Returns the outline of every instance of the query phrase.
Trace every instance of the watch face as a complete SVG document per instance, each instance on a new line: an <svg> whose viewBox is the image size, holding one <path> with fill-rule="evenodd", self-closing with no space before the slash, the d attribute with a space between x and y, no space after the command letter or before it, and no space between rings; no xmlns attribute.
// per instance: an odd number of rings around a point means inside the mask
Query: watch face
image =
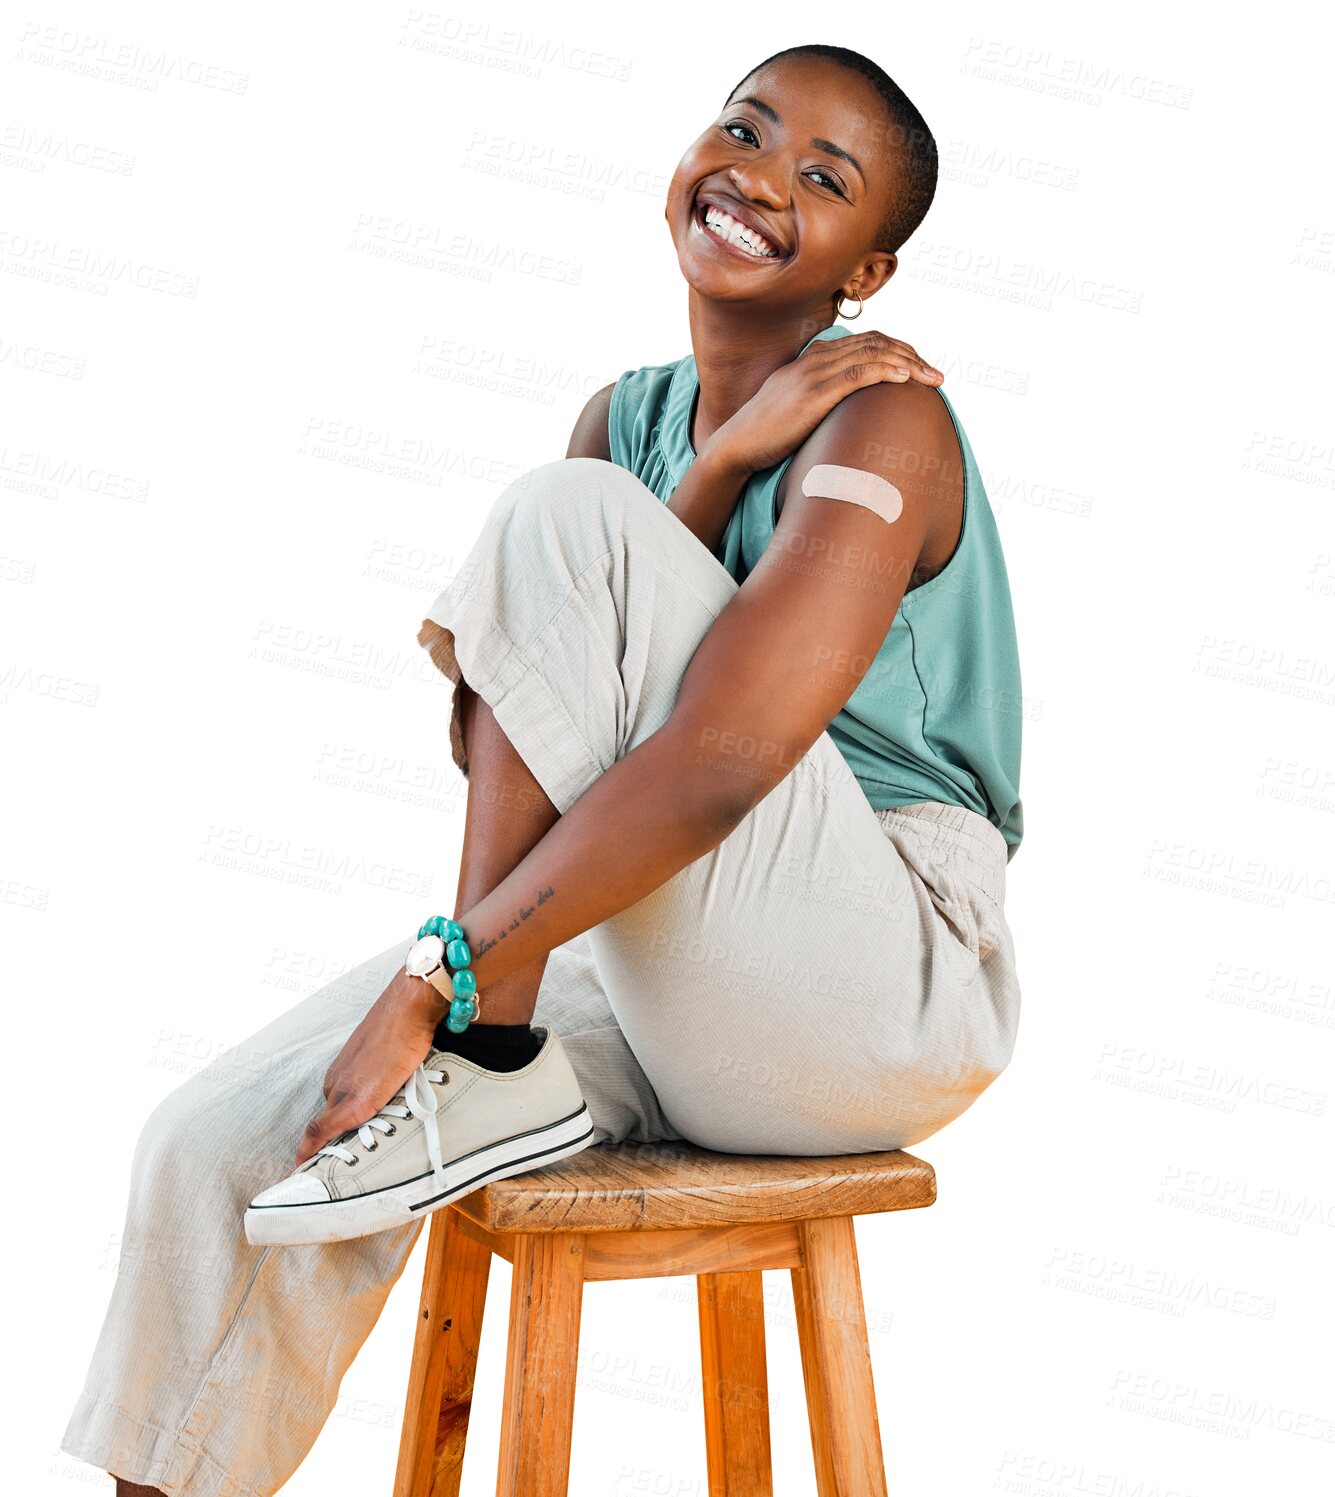
<svg viewBox="0 0 1335 1497"><path fill-rule="evenodd" d="M418 940L410 949L405 960L405 969L410 975L425 977L440 967L444 962L445 943L439 935L429 935Z"/></svg>

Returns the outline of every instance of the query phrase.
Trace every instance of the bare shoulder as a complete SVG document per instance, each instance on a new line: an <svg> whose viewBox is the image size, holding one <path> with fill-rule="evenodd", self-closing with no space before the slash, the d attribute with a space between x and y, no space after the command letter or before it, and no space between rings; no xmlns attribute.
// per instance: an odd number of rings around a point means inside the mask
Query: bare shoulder
<svg viewBox="0 0 1335 1497"><path fill-rule="evenodd" d="M912 489L929 506L933 522L910 586L919 586L942 568L954 550L962 530L964 477L962 453L949 409L936 388L914 381L885 382L855 390L838 403L793 455L775 496L776 519L788 494L800 492L803 479L817 464L834 464L878 475L905 493Z"/></svg>
<svg viewBox="0 0 1335 1497"><path fill-rule="evenodd" d="M836 463L877 472L897 483L914 475L932 475L951 468L962 469L960 449L950 413L937 389L914 380L900 383L885 382L855 390L838 403L797 450L784 476L783 487L796 486L809 468L818 463Z"/></svg>
<svg viewBox="0 0 1335 1497"><path fill-rule="evenodd" d="M596 391L588 400L574 426L566 457L592 457L611 461L610 441L608 428L612 393L615 387L615 381Z"/></svg>

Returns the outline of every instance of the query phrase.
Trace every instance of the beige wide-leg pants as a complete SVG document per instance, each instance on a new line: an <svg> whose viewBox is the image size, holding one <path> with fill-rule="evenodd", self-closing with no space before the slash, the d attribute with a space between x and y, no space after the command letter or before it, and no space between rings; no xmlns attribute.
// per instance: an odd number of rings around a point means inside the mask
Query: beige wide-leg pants
<svg viewBox="0 0 1335 1497"><path fill-rule="evenodd" d="M998 830L974 811L929 801L875 813L831 738L824 734L790 773L719 846L632 907L551 952L532 1021L558 1032L582 1086L600 1142L686 1138L717 1151L814 1155L907 1148L965 1111L1010 1061L1021 1006L1013 946L1003 910L1007 847ZM412 1249L422 1223L334 1245L252 1249L242 1234L242 1212L252 1195L287 1172L300 1133L320 1100L324 1071L404 960L412 931L310 996L172 1091L147 1117L135 1149L118 1274L84 1387L60 1448L122 1478L192 1497L268 1497L295 1471L334 1408L343 1375L370 1332ZM499 496L463 568L434 604L420 636L448 677L474 686L562 813L611 765L666 721L691 656L738 584L635 475L606 461L561 459L526 472ZM455 762L467 772L455 694L449 737Z"/></svg>

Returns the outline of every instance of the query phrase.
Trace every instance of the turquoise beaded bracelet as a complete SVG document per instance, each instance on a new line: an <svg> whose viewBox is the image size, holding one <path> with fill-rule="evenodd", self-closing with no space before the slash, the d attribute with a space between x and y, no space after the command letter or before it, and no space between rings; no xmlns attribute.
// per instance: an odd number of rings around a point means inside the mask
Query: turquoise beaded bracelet
<svg viewBox="0 0 1335 1497"><path fill-rule="evenodd" d="M417 934L419 941L430 936L440 937L444 944L444 960L451 972L452 1001L445 1022L450 1033L462 1033L478 1016L480 1010L476 978L470 967L471 953L462 927L457 921L441 916L433 916L423 923Z"/></svg>

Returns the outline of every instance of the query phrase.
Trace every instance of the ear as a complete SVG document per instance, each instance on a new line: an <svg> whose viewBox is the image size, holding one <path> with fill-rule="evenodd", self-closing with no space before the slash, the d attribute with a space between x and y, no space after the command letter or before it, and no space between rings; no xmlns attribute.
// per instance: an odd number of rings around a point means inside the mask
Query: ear
<svg viewBox="0 0 1335 1497"><path fill-rule="evenodd" d="M843 296L850 300L860 297L865 301L877 292L892 276L897 268L897 256L889 252L876 252L866 258L859 269L843 289Z"/></svg>

